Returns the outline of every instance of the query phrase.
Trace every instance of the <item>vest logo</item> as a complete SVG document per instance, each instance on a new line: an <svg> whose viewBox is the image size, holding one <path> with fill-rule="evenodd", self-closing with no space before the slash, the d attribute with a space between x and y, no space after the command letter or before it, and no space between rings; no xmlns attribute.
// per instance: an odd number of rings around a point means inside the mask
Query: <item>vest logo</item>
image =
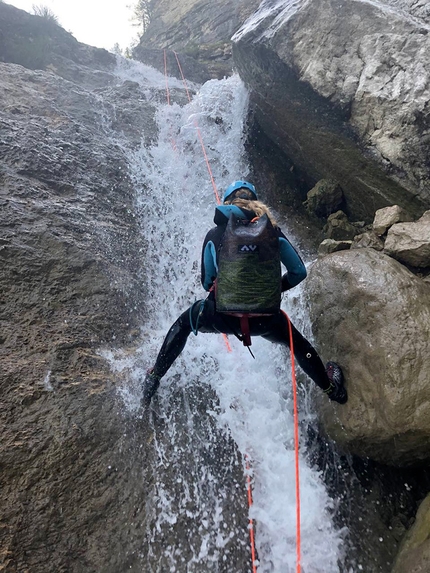
<svg viewBox="0 0 430 573"><path fill-rule="evenodd" d="M259 246L254 244L241 244L243 245L238 245L238 252L241 253L257 253L259 250Z"/></svg>

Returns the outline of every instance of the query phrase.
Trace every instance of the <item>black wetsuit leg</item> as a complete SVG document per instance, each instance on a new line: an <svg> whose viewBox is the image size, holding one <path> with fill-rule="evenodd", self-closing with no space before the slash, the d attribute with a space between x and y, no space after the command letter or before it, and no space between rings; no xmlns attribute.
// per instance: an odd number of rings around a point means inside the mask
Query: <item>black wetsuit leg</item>
<svg viewBox="0 0 430 573"><path fill-rule="evenodd" d="M240 322L238 318L221 314L215 312L214 300L210 297L205 300L196 302L179 317L169 330L158 355L152 372L159 380L163 377L184 348L188 338L192 331L206 333L215 333L240 334ZM293 336L294 354L300 366L309 377L323 390L327 390L330 385L324 366L315 349L291 323ZM287 317L282 312L275 316L253 318L249 319L251 336L261 336L273 343L279 343L289 347L290 343Z"/></svg>
<svg viewBox="0 0 430 573"><path fill-rule="evenodd" d="M170 328L165 338L162 346L157 357L156 362L152 371L155 376L160 379L162 378L185 347L188 337L191 334L192 330L189 318L189 314L193 307L191 307L181 315Z"/></svg>
<svg viewBox="0 0 430 573"><path fill-rule="evenodd" d="M196 302L184 312L180 316L171 327L168 332L158 355L152 372L157 378L161 379L166 373L185 347L188 338L192 331L215 332L221 332L213 326L214 312L214 304L212 300L207 299Z"/></svg>
<svg viewBox="0 0 430 573"><path fill-rule="evenodd" d="M330 386L330 382L327 376L324 365L315 349L303 335L291 324L294 349L294 355L303 371L323 390L327 390ZM270 331L261 335L266 339L274 343L280 343L290 347L290 338L289 334L288 321L284 313L281 313L272 319L270 325Z"/></svg>

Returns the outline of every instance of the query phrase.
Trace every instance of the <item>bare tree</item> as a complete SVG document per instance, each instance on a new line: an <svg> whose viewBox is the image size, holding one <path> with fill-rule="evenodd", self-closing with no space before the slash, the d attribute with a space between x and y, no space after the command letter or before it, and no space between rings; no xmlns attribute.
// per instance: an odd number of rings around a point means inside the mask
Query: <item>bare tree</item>
<svg viewBox="0 0 430 573"><path fill-rule="evenodd" d="M137 0L137 2L134 6L130 6L133 11L132 19L133 25L138 26L141 30L142 34L145 32L149 24L151 17L151 0Z"/></svg>
<svg viewBox="0 0 430 573"><path fill-rule="evenodd" d="M58 18L55 14L48 6L44 5L33 5L32 8L34 14L56 24L59 24Z"/></svg>

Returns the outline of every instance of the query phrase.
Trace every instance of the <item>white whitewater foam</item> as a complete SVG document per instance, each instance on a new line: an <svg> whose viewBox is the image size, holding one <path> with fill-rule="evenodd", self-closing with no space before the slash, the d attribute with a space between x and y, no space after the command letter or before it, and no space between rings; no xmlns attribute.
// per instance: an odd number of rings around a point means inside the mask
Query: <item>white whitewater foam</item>
<svg viewBox="0 0 430 573"><path fill-rule="evenodd" d="M247 92L238 76L220 81L213 80L203 85L192 102L184 107L160 105L157 112L159 139L151 148L141 147L129 160L139 200L136 206L147 246L147 254L142 254L150 310L147 322L142 329L144 344L135 357L127 358L118 353L107 354L116 368L128 372L130 383L121 393L129 410L137 409L140 396L138 382L155 359L168 328L191 303L206 296L199 281L201 244L207 231L212 227L215 199L196 128L196 119L200 128L215 179L220 189L247 174L244 149L244 136L248 99ZM257 522L256 544L260 561L258 572L286 573L295 571L296 545L296 513L291 371L288 351L258 338L253 339L254 360L236 339L231 340L232 352L228 354L222 336L199 334L190 338L184 351L163 379L159 391L160 405L168 403L173 388L187 387L190 380L200 380L212 386L219 398L221 412L213 413L220 427L227 428L242 454L248 453L252 460L254 506L250 514ZM332 517L334 505L327 493L320 474L310 467L303 452L300 457L301 501L302 569L304 573L339 573L338 559L342 559L343 532L336 529ZM194 564L209 561L211 543L220 552L230 533L213 531L203 534L191 560L181 568L181 547L165 549L172 557L171 571L193 571ZM175 522L174 502L164 486L161 469L157 493L155 536L162 525ZM306 407L306 392L301 390L301 419L306 421L310 416ZM188 475L181 475L184 491L193 493L195 486ZM160 469L167 462L161 444L158 450ZM169 428L173 440L185 428ZM142 82L152 81L151 73L144 70ZM202 479L212 479L209 469ZM137 65L133 77L138 81ZM156 73L154 82L162 82ZM216 519L222 522L220 509Z"/></svg>

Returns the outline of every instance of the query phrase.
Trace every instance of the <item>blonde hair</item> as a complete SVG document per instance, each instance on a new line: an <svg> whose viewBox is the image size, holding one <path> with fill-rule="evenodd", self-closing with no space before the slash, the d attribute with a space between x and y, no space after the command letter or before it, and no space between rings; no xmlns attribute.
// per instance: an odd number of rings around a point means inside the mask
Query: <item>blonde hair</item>
<svg viewBox="0 0 430 573"><path fill-rule="evenodd" d="M258 218L266 214L271 222L273 226L278 227L277 221L271 212L269 208L265 204L260 201L256 200L250 200L238 197L230 201L225 201L225 204L230 204L235 205L241 208L247 209L253 211Z"/></svg>

